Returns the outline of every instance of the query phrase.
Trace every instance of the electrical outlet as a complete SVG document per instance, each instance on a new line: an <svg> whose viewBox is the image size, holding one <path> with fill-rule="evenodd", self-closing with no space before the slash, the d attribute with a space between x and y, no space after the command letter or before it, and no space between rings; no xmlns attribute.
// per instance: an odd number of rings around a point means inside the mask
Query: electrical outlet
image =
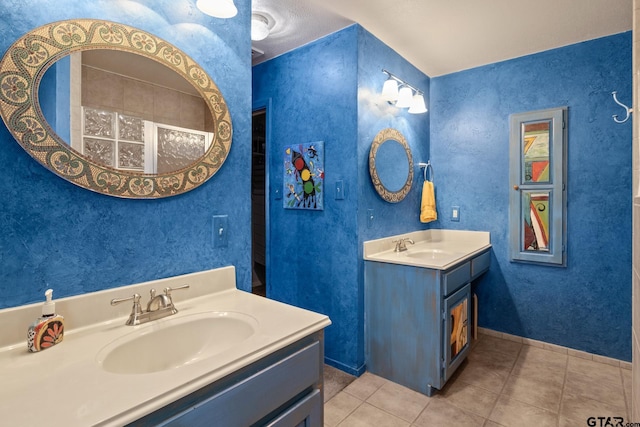
<svg viewBox="0 0 640 427"><path fill-rule="evenodd" d="M227 247L228 241L228 215L213 215L213 241L214 247L218 248Z"/></svg>
<svg viewBox="0 0 640 427"><path fill-rule="evenodd" d="M451 221L459 222L460 220L460 207L458 206L452 206L451 217Z"/></svg>

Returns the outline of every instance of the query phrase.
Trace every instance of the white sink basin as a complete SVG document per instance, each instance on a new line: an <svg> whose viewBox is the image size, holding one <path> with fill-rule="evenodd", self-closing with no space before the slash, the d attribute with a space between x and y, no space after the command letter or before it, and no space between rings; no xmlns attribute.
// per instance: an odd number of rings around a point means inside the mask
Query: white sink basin
<svg viewBox="0 0 640 427"><path fill-rule="evenodd" d="M430 260L439 260L451 258L453 257L458 258L464 255L464 253L456 252L440 249L426 249L424 250L415 251L407 250L406 256L413 258L423 259Z"/></svg>
<svg viewBox="0 0 640 427"><path fill-rule="evenodd" d="M174 318L167 318L136 327L136 330L113 341L103 348L97 355L97 362L108 372L120 374L144 374L178 368L222 352L246 340L256 332L258 324L256 319L246 314L234 312L209 312Z"/></svg>

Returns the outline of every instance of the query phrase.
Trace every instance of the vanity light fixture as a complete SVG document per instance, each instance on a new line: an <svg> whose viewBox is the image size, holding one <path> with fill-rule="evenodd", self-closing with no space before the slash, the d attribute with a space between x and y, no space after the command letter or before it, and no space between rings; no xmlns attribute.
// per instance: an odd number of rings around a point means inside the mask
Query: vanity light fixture
<svg viewBox="0 0 640 427"><path fill-rule="evenodd" d="M386 101L394 105L399 108L409 108L408 112L412 114L419 114L427 112L426 104L424 98L423 92L404 81L386 70L382 69L383 73L387 74L388 78L384 83L381 97Z"/></svg>
<svg viewBox="0 0 640 427"><path fill-rule="evenodd" d="M197 8L202 12L208 15L218 18L230 18L235 17L238 11L233 1L234 0L197 0L196 3Z"/></svg>
<svg viewBox="0 0 640 427"><path fill-rule="evenodd" d="M269 21L267 17L259 13L253 12L251 20L251 41L259 41L264 39L269 36L270 30Z"/></svg>

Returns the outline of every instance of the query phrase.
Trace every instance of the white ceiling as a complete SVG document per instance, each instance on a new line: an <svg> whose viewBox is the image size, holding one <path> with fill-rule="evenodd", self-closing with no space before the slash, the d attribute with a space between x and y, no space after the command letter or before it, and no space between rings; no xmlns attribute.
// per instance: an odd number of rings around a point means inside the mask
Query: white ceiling
<svg viewBox="0 0 640 427"><path fill-rule="evenodd" d="M433 77L631 30L633 6L633 0L389 0L253 0L253 10L265 13L274 24L270 36L265 40L253 43L254 47L265 53L253 58L255 64L280 55L357 22L427 75Z"/></svg>

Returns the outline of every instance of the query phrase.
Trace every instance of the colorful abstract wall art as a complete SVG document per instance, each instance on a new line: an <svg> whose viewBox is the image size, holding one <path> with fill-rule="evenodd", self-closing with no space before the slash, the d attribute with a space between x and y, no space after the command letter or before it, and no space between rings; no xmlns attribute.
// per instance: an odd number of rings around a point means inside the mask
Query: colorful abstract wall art
<svg viewBox="0 0 640 427"><path fill-rule="evenodd" d="M523 124L523 150L524 170L523 184L538 183L547 183L551 181L549 172L550 162L551 120ZM549 191L541 191L534 192L524 191L523 198L524 234L524 251L549 251Z"/></svg>
<svg viewBox="0 0 640 427"><path fill-rule="evenodd" d="M284 173L283 204L284 208L294 209L323 210L324 156L323 141L316 142L286 146L284 150Z"/></svg>

